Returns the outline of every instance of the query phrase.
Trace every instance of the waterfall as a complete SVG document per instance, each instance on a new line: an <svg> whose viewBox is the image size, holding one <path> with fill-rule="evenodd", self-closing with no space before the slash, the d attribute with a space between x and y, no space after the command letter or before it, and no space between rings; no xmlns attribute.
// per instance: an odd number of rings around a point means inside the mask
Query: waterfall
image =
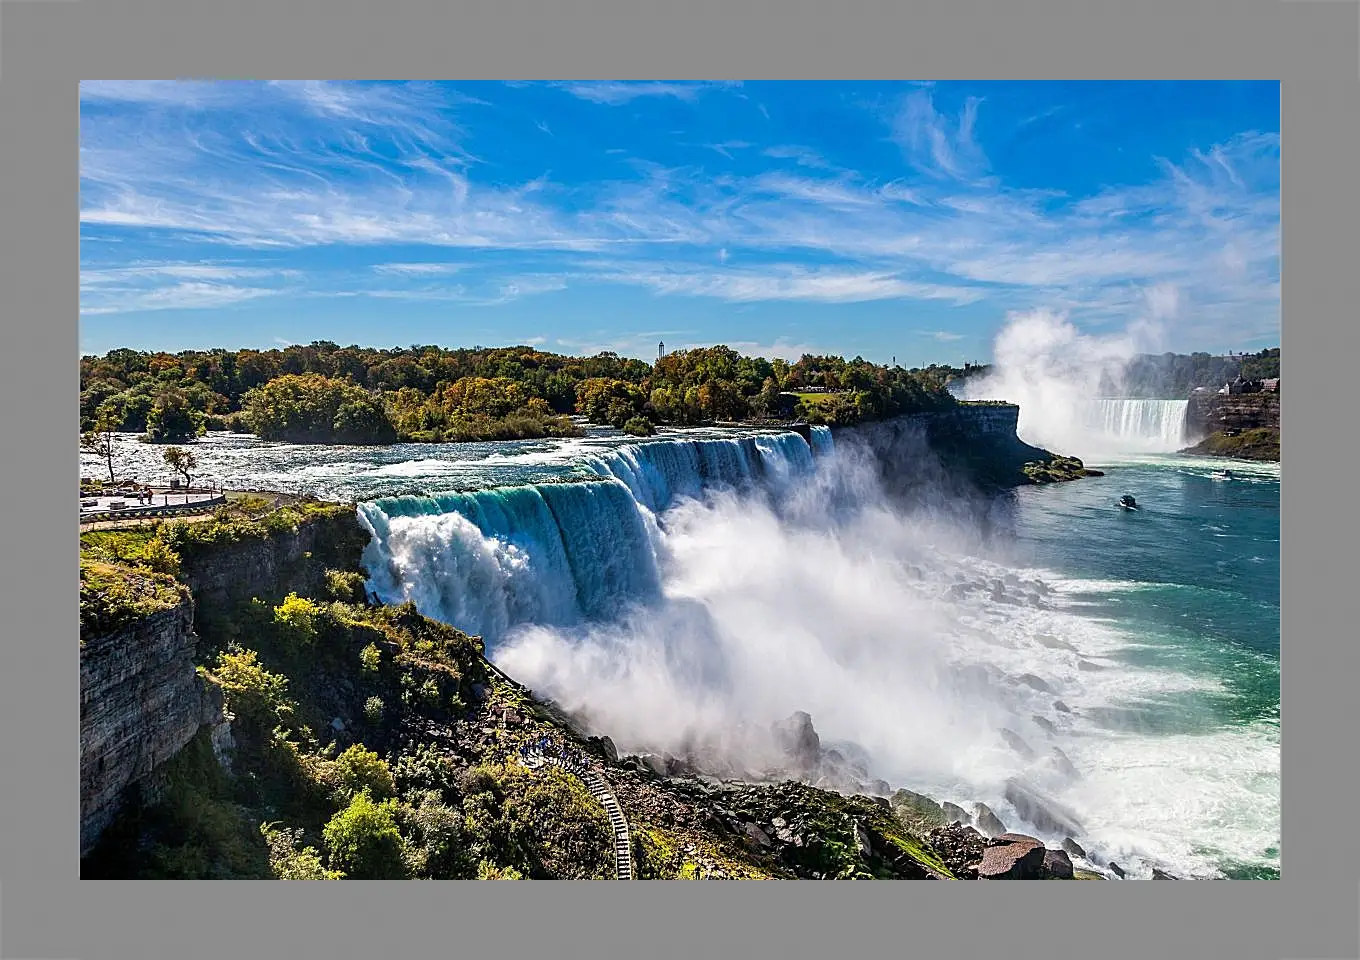
<svg viewBox="0 0 1360 960"><path fill-rule="evenodd" d="M585 620L613 619L630 607L656 598L660 592L658 515L685 498L698 498L716 489L748 490L757 486L776 495L813 471L813 451L800 435L793 432L732 438L654 440L627 444L580 460L576 465L584 476L577 481L494 488L426 497L404 496L361 503L359 517L372 536L363 559L371 574L371 588L387 603L414 600L421 611L493 641L519 624L565 625ZM822 453L831 448L830 431L817 427L813 443Z"/></svg>
<svg viewBox="0 0 1360 960"><path fill-rule="evenodd" d="M1187 400L1097 398L1081 402L1077 412L1083 428L1098 435L1101 443L1123 451L1153 453L1176 451L1187 444Z"/></svg>

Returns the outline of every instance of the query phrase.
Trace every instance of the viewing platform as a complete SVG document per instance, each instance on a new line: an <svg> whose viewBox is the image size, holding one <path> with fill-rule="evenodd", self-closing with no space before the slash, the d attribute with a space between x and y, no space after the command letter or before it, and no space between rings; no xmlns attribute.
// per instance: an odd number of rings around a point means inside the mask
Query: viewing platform
<svg viewBox="0 0 1360 960"><path fill-rule="evenodd" d="M79 515L82 524L98 521L151 518L201 512L226 503L226 492L220 487L137 487L130 486L103 490L96 493L81 493Z"/></svg>

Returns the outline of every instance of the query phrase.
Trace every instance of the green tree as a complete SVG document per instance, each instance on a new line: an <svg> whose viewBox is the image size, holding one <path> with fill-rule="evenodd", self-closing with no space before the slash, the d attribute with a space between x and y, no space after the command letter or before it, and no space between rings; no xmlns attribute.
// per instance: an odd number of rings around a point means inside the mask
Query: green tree
<svg viewBox="0 0 1360 960"><path fill-rule="evenodd" d="M394 800L375 801L367 794L362 792L355 795L346 808L333 816L323 829L323 840L331 867L343 871L350 879L402 879L408 876L404 844L395 819L396 804Z"/></svg>
<svg viewBox="0 0 1360 960"><path fill-rule="evenodd" d="M186 486L191 485L193 473L198 464L194 453L179 447L172 446L165 450L163 456L164 461L171 469L184 478Z"/></svg>
<svg viewBox="0 0 1360 960"><path fill-rule="evenodd" d="M178 443L195 439L204 429L204 415L191 407L188 395L176 386L158 392L151 409L147 412L145 438L152 443Z"/></svg>
<svg viewBox="0 0 1360 960"><path fill-rule="evenodd" d="M119 424L118 413L112 405L106 402L97 409L92 429L81 436L81 447L104 459L108 470L110 483L116 482L113 463L114 453L114 436Z"/></svg>

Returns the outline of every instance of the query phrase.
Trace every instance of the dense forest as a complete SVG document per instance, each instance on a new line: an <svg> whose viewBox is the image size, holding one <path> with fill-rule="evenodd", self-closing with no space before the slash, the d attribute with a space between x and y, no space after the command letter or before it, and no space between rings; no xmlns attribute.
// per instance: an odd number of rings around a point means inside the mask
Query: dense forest
<svg viewBox="0 0 1360 960"><path fill-rule="evenodd" d="M1248 381L1280 377L1280 351L1279 347L1262 350L1257 353L1230 357L1212 356L1206 353L1181 354L1139 355L1124 370L1121 382L1108 383L1108 395L1151 398L1176 399L1187 397L1196 387L1216 390L1239 376Z"/></svg>
<svg viewBox="0 0 1360 960"><path fill-rule="evenodd" d="M320 342L271 350L144 352L125 349L80 358L81 433L137 432L150 442L181 443L212 430L251 432L264 439L298 442L373 443L517 439L578 434L580 429L571 414L645 436L658 424L693 425L723 421L806 420L813 423L849 423L947 407L956 402L944 385L963 371L941 366L910 370L837 357L805 355L795 363L742 355L725 346L676 351L651 364L609 353L584 358L546 353L527 347L444 349L433 345L384 350Z"/></svg>

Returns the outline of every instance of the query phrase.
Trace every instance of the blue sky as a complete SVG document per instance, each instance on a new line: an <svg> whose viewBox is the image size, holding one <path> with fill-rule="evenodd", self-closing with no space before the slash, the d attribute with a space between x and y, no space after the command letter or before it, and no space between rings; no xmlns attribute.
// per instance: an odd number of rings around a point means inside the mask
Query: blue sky
<svg viewBox="0 0 1360 960"><path fill-rule="evenodd" d="M90 81L81 84L81 350L270 347L319 339L373 346L530 344L555 352L654 356L658 339L671 348L720 342L771 357L827 352L910 365L989 359L992 339L1011 312L1048 308L1096 335L1152 319L1162 336L1149 348L1221 352L1279 344L1279 87L1277 82L475 82L463 83Z"/></svg>

